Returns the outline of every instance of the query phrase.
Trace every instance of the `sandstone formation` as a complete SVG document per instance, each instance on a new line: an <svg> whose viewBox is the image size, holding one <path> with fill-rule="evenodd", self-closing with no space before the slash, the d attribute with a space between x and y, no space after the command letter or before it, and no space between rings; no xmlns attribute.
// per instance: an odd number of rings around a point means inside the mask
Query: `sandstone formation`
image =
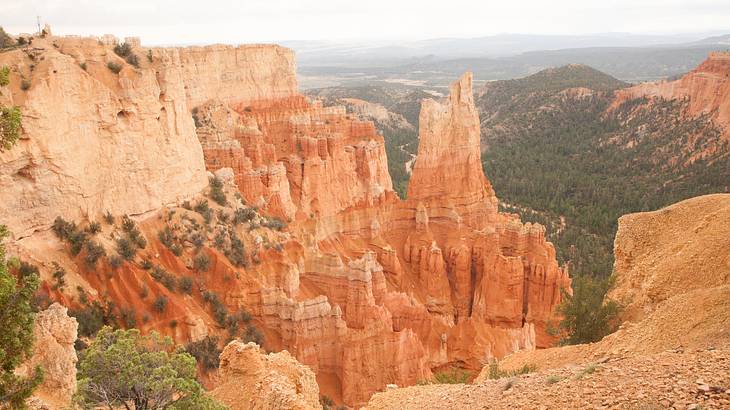
<svg viewBox="0 0 730 410"><path fill-rule="evenodd" d="M322 393L350 406L361 405L387 384L413 385L453 366L477 372L485 361L519 350L546 347L553 342L545 329L571 280L557 264L554 247L546 240L543 226L521 223L516 215L497 212L497 199L480 163L479 119L473 103L471 73L452 84L450 96L443 101L425 100L421 115L420 144L407 201L395 196L388 172L383 139L371 122L358 119L339 106L325 107L297 93L291 52L276 46L143 49L136 40L129 40L139 57L139 68L126 63L112 51L115 40L50 37L32 44L40 49L30 91L12 88L12 97L26 112L25 141L0 156L8 203L24 211L7 216L12 229L20 236L45 227L58 215L82 223L81 219L97 220L102 212L138 214L139 230L148 242L133 261L111 266L117 239L126 234L118 224L105 224L94 238L108 253L96 265L85 262L86 250L73 257L49 232L38 232L17 242L18 253L40 265L46 293L70 306L83 307L77 286L92 300L112 304L142 331L157 330L181 343L211 335L228 336L219 314L222 305L230 315L245 309L264 336L264 346L271 351L285 350L315 373ZM51 119L61 115L41 99L55 97L59 107L69 106L73 119L61 133L49 133ZM209 201L204 167L224 180L225 204ZM13 62L12 84L29 71L29 59L21 48L1 57ZM53 262L66 267L67 288L51 287ZM79 121L92 149L71 138ZM174 284L187 276L195 284L185 293ZM205 270L195 267L194 259L204 254L210 262ZM156 297L168 298L163 312L152 308ZM105 66L109 60L123 65L117 76ZM34 148L37 143L55 147L52 155ZM78 84L64 93L54 91L57 84ZM64 70L44 69L54 61L64 62ZM233 401L235 381L223 395ZM97 106L81 105L81 100L104 102ZM25 159L35 165L21 173Z"/></svg>
<svg viewBox="0 0 730 410"><path fill-rule="evenodd" d="M625 306L624 319L637 321L655 310L657 305L672 297L699 289L707 289L730 284L730 228L727 223L730 219L730 194L715 194L689 199L656 211L625 215L620 218L614 246L616 285L608 296Z"/></svg>
<svg viewBox="0 0 730 410"><path fill-rule="evenodd" d="M320 407L319 402L319 391L314 374L309 368L300 364L286 351L264 354L255 343L245 344L239 341L233 341L227 345L221 355L220 374L220 381L217 388L211 392L212 396L233 410L266 409L308 410Z"/></svg>
<svg viewBox="0 0 730 410"><path fill-rule="evenodd" d="M28 375L39 365L43 370L44 374L43 383L34 391L34 401L38 407L39 403L52 408L64 408L70 404L72 396L76 389L76 368L77 356L74 346L77 336L78 323L75 319L67 315L67 309L55 302L48 309L38 313L35 319L33 353L32 357L17 370L18 374Z"/></svg>
<svg viewBox="0 0 730 410"><path fill-rule="evenodd" d="M136 69L93 39L49 37L33 39L33 45L0 54L0 66L11 67L10 86L0 97L0 103L20 106L23 113L23 138L13 149L0 153L0 200L4 205L0 211L0 218L16 236L26 236L39 229L46 229L57 215L62 215L69 219L94 218L105 212L139 214L157 209L166 204L178 201L200 191L206 184L203 157L186 101L186 85L179 67L155 63ZM125 65L118 75L107 69L107 61ZM24 91L20 87L22 80L30 82L30 88Z"/></svg>
<svg viewBox="0 0 730 410"><path fill-rule="evenodd" d="M713 52L703 63L687 74L676 80L651 83L643 83L629 88L618 90L612 107L616 107L625 101L638 98L674 100L688 100L687 113L692 116L709 115L717 125L720 125L724 130L723 134L725 141L730 141L730 102L726 97L730 92L730 52Z"/></svg>
<svg viewBox="0 0 730 410"><path fill-rule="evenodd" d="M715 194L689 199L657 211L625 215L620 220L615 245L616 260L615 267L616 285L609 295L625 304L624 322L618 331L595 343L512 353L498 363L501 370L516 370L528 365L537 367L537 372L507 379L490 380L488 368L483 369L472 385L435 385L392 390L376 394L367 405L368 410L397 406L412 409L432 408L436 402L439 408L543 408L547 409L597 407L606 408L647 407L670 408L724 408L730 405L729 353L730 345L730 289L727 251L730 235L729 214L730 194Z"/></svg>
<svg viewBox="0 0 730 410"><path fill-rule="evenodd" d="M730 244L730 226L727 222L730 215L730 194L716 194L692 198L656 211L624 215L619 220L619 227L615 242L615 286L607 295L625 306L622 319L626 321L618 331L593 344L561 347L532 352L520 352L507 357L502 364L509 368L517 368L529 362L543 368L588 361L620 353L633 355L652 354L680 346L686 348L730 347L730 307L727 302L730 292L730 257L726 250Z"/></svg>

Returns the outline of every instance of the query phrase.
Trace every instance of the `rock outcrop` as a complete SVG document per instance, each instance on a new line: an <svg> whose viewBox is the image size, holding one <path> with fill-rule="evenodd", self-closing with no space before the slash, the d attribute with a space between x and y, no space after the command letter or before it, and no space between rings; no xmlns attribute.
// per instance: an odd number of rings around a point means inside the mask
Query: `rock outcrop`
<svg viewBox="0 0 730 410"><path fill-rule="evenodd" d="M651 99L659 98L667 100L688 100L687 113L692 116L709 115L715 123L724 129L723 136L726 141L730 141L730 102L726 96L730 94L730 52L713 52L702 64L677 80L648 83L644 83L628 88L618 90L612 107L616 107L625 101L643 97Z"/></svg>
<svg viewBox="0 0 730 410"><path fill-rule="evenodd" d="M593 344L569 346L530 352L519 352L508 357L501 364L508 368L518 368L526 364L534 364L541 368L553 367L589 361L618 354L629 355L655 354L668 349L726 348L730 347L730 307L727 302L730 295L730 257L726 250L730 244L730 194L714 194L689 199L656 211L624 215L620 219L615 244L614 287L607 296L618 301L625 306L622 317L625 321L618 331Z"/></svg>
<svg viewBox="0 0 730 410"><path fill-rule="evenodd" d="M255 343L245 344L239 341L233 341L226 346L221 355L220 370L220 381L217 388L211 392L212 396L233 410L266 409L308 410L321 407L319 403L319 391L314 374L309 368L301 364L286 351L264 354Z"/></svg>
<svg viewBox="0 0 730 410"><path fill-rule="evenodd" d="M69 305L83 304L74 291L78 285L92 300L111 301L144 331L156 329L182 343L211 335L223 335L221 305L228 315L246 309L263 333L266 349L287 351L316 374L322 393L350 406L361 405L387 384L412 385L447 367L462 367L475 373L486 360L519 350L546 347L553 340L545 331L564 288L571 287L567 272L561 269L540 225L522 224L516 215L498 213L496 196L481 167L478 115L474 106L470 73L454 83L446 101L425 101L421 112L420 145L407 200L400 200L393 191L382 137L371 122L358 119L340 106L325 107L297 93L292 52L275 46L211 47L175 49L145 49L132 39L133 52L142 56L135 67L113 54L113 40L50 37L34 42L38 54L29 91L12 88L13 103L23 106L26 114L25 139L13 150L0 154L1 198L11 205L0 212L19 236L47 227L57 214L69 220L96 219L101 212L146 214L135 219L148 242L135 261L113 269L106 257L94 265L85 262L85 251L71 257L49 232L39 232L18 242L23 255L37 262L47 283L53 280L48 267L59 261L67 270L68 289L45 288L51 296ZM185 197L197 205L203 203L206 168L222 178L227 197L224 206L210 200L207 207L175 206ZM219 386L222 397L234 403L240 375L234 352L254 349L231 345L223 373L234 379ZM11 62L13 85L30 72L27 51L21 49L0 55L0 62ZM111 253L122 229L105 223L95 239ZM68 107L72 120L52 134L50 121L59 121L61 107ZM196 278L188 294L174 290L182 277ZM196 269L192 260L202 253L209 257L208 269ZM164 311L153 310L151 301L162 295L169 301ZM122 69L115 75L105 63L119 63ZM290 387L264 394L289 396ZM145 270L141 258L150 261L157 269ZM47 107L45 98L58 103Z"/></svg>
<svg viewBox="0 0 730 410"><path fill-rule="evenodd" d="M502 408L541 408L552 409L594 407L724 408L730 405L726 374L730 371L730 304L730 274L727 248L730 244L730 194L715 194L689 199L657 211L625 215L619 219L619 228L615 243L615 267L616 285L609 295L627 305L622 326L614 333L595 343L536 350L521 350L506 357L497 364L501 370L516 370L528 365L537 368L536 373L491 381L489 368L485 367L471 385L433 385L390 390L374 395L367 405L367 409L382 409L397 406L410 409L441 408L465 409L489 407Z"/></svg>
<svg viewBox="0 0 730 410"><path fill-rule="evenodd" d="M136 69L112 53L110 46L102 46L95 40L49 37L34 39L32 46L1 53L0 66L11 67L9 92L2 92L0 103L19 106L23 114L23 137L13 149L0 153L0 200L4 205L0 211L0 218L16 236L26 236L37 230L47 228L57 215L62 215L68 219L96 218L108 210L114 214L141 214L184 199L200 191L207 184L202 152L186 100L186 86L180 68L157 61ZM119 64L123 69L117 75L107 68L107 62ZM26 91L19 88L23 80L31 85Z"/></svg>
<svg viewBox="0 0 730 410"><path fill-rule="evenodd" d="M78 323L75 318L69 317L66 308L55 302L47 309L38 313L35 318L33 352L32 357L17 370L18 374L28 375L37 367L42 368L44 373L43 383L34 391L34 403L40 402L52 408L65 408L71 403L71 399L76 390L76 368L77 356L74 346L77 336Z"/></svg>

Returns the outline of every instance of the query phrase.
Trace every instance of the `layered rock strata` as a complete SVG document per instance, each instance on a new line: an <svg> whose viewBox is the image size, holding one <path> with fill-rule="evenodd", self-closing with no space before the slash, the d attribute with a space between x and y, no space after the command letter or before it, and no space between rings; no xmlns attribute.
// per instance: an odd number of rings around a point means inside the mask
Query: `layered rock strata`
<svg viewBox="0 0 730 410"><path fill-rule="evenodd" d="M95 266L84 262L85 251L71 259L49 232L40 232L19 242L24 254L40 264L45 280L53 281L49 269L57 260L67 269L68 289L45 287L51 296L72 306L80 303L73 289L80 286L90 298L135 311L142 330L159 330L183 342L226 333L211 311L211 293L232 313L245 308L265 335L265 348L286 351L315 372L321 391L341 403L357 406L388 384L411 385L453 366L476 371L483 361L522 349L545 347L552 341L545 331L564 288L571 286L566 272L558 267L553 249L540 225L522 224L516 215L498 213L496 196L481 168L478 117L473 101L470 73L454 83L446 101L425 100L421 114L420 145L407 200L399 200L392 189L382 137L371 123L351 117L343 107L324 107L297 94L292 52L275 46L145 49L132 40L138 67L127 63L112 52L114 40L51 37L33 42L35 48L4 53L0 58L12 66L10 99L25 109L24 141L0 157L4 200L22 211L2 216L19 236L47 227L57 214L76 221L97 219L102 212L139 214L140 229L150 243L139 254L177 279L194 276L196 286L186 295L152 277L139 260L113 269L104 258ZM191 196L197 205L207 178L204 167L230 182L227 206L209 202L213 215L173 205ZM106 224L96 239L112 254L120 229ZM230 231L239 236L245 255L235 266L229 257ZM61 107L66 107L72 120L52 134L50 121L59 121ZM232 214L242 208L256 214L243 224L230 224ZM183 251L177 253L161 242L168 227ZM269 228L272 215L290 222L284 233ZM207 271L194 268L193 259L202 252L210 259ZM164 313L153 310L151 301L162 295L170 301ZM205 224L203 246L194 246L189 235ZM20 75L32 76L30 90L18 89ZM29 53L37 53L37 65L31 74ZM118 75L107 67L108 61L122 65ZM213 240L222 230L229 236Z"/></svg>

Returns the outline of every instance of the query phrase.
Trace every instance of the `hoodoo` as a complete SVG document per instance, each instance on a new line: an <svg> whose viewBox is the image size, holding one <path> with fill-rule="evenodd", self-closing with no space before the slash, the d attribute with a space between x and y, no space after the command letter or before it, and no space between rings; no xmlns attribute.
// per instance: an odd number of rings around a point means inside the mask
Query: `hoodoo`
<svg viewBox="0 0 730 410"><path fill-rule="evenodd" d="M260 329L266 350L287 352L315 373L321 392L342 403L359 406L388 384L413 385L439 371L457 366L476 373L485 360L519 350L548 346L552 339L545 329L571 280L558 263L542 226L521 222L517 215L498 212L496 196L480 165L479 119L472 96L472 77L469 72L453 84L445 101L425 100L420 117L420 145L407 200L398 199L389 177L383 138L371 122L356 119L340 107L326 107L297 93L292 51L276 46L145 48L130 40L132 53L149 56L129 65L112 51L117 40L49 36L34 41L32 50L20 49L1 54L0 64L11 66L12 84L23 75L32 78L29 91L12 87L2 95L27 113L23 138L13 149L1 154L0 197L7 203L5 219L16 235L27 236L13 245L19 254L39 265L43 280L52 284L56 265L65 268L65 281L73 286L44 287L48 296L78 310L95 301L144 331L158 330L182 343L236 331L229 318L246 318L249 333ZM75 222L70 231L100 219L108 211L111 217L93 233L70 238L84 246L72 252L47 230L57 215ZM125 260L116 255L133 232L140 244ZM215 187L205 188L206 169L218 177ZM29 51L39 63L31 72ZM108 63L122 65L117 74ZM138 215L133 222L122 215ZM60 121L64 109L69 121Z"/></svg>

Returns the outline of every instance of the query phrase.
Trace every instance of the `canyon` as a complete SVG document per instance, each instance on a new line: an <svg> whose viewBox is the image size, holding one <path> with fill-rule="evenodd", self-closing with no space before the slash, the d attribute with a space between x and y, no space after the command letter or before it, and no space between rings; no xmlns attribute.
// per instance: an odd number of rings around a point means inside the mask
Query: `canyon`
<svg viewBox="0 0 730 410"><path fill-rule="evenodd" d="M184 343L226 333L218 312L250 312L251 321L263 334L263 349L276 352L284 350L315 373L320 392L347 406L360 406L389 383L405 386L430 379L435 372L458 368L477 373L487 361L518 351L549 347L555 340L547 332L564 291L570 292L569 274L557 264L555 249L539 224L522 223L517 215L498 212L498 199L481 167L480 125L468 72L451 85L447 99L424 101L420 114L419 146L406 199L397 197L389 176L383 137L371 122L358 119L343 108L309 100L297 91L294 55L289 49L268 45L144 48L136 37L124 39L137 59L125 59L114 50L119 41L109 36L92 38L49 36L33 38L32 44L0 54L0 66L10 66L10 85L1 89L0 104L19 106L23 112L23 136L14 148L0 153L0 199L6 204L0 217L15 235L9 250L39 267L46 296L77 311L96 301L129 326L158 331ZM106 219L91 235L107 256L89 263L90 247L75 251L52 233L58 216L84 227ZM136 229L145 240L132 258L115 260L114 247ZM165 280L193 282L185 293ZM54 273L65 271L65 286L54 286ZM222 374L209 377L211 388L221 381ZM220 373L238 375L232 363ZM203 254L208 262L203 269L197 262ZM162 309L151 301L165 299ZM249 216L236 223L239 213Z"/></svg>

